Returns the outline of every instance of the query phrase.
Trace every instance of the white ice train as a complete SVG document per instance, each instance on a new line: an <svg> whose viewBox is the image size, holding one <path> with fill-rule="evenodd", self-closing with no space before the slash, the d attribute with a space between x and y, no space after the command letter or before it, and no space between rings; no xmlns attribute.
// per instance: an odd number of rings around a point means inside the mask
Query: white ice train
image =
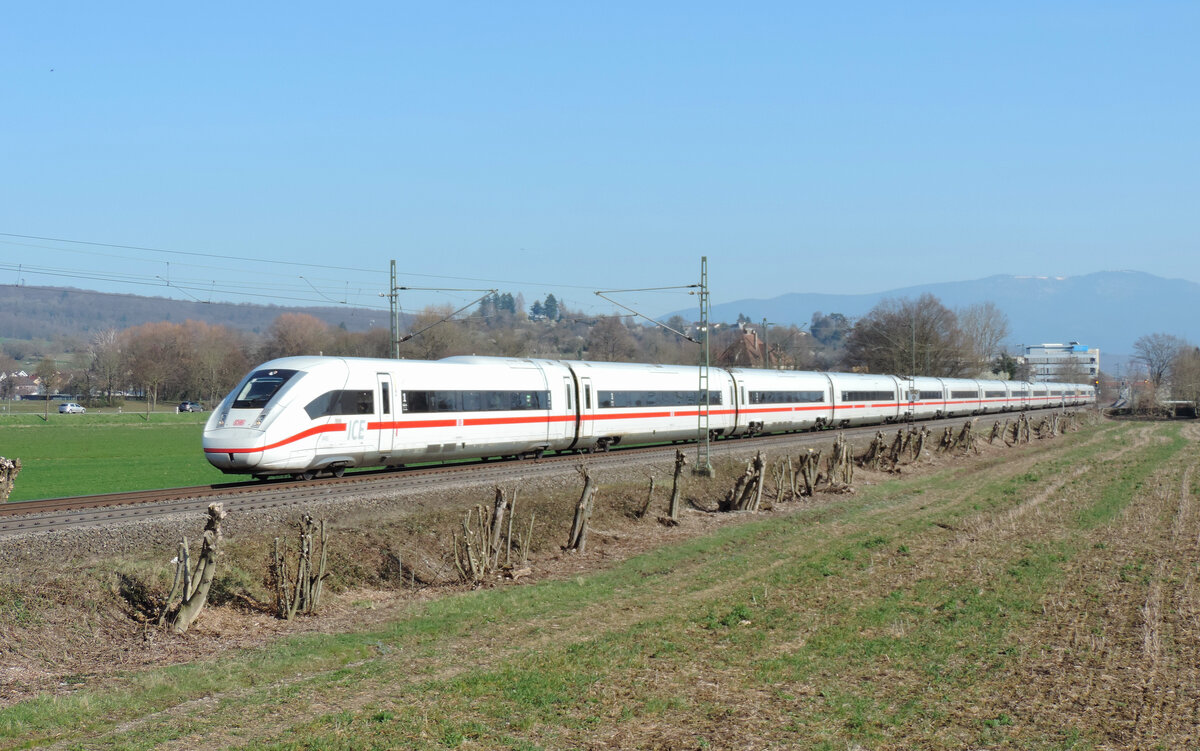
<svg viewBox="0 0 1200 751"><path fill-rule="evenodd" d="M203 432L203 448L210 463L229 474L310 478L321 471L339 475L348 467L390 467L468 458L540 455L545 452L604 450L611 446L693 440L697 433L700 410L698 367L470 356L423 361L327 357L290 357L268 361L246 376L212 413ZM1079 406L1096 402L1091 385L794 371L711 368L709 424L713 437L730 437L1037 408Z"/></svg>

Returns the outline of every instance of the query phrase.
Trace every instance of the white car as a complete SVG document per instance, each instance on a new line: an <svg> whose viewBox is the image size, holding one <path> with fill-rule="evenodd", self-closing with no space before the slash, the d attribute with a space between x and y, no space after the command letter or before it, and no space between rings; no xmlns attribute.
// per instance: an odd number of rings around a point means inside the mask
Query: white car
<svg viewBox="0 0 1200 751"><path fill-rule="evenodd" d="M66 414L82 414L86 412L86 409L78 403L70 402L72 403L66 403L59 405L58 409L59 413Z"/></svg>

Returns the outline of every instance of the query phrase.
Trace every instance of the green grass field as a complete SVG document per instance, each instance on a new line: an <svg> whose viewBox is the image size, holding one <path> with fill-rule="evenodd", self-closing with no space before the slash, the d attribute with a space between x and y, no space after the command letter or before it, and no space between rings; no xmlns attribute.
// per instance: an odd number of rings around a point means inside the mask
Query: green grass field
<svg viewBox="0 0 1200 751"><path fill-rule="evenodd" d="M0 415L0 456L21 459L22 469L9 501L15 501L216 483L229 479L205 461L201 446L201 435L208 413L186 414L165 413L139 414L93 413L90 409L87 415L65 415L52 411L46 421L41 413L12 413Z"/></svg>

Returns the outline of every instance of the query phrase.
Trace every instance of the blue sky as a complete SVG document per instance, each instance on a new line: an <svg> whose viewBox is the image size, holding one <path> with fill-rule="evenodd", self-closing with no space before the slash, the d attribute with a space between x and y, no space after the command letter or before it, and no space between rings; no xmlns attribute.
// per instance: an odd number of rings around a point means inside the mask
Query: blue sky
<svg viewBox="0 0 1200 751"><path fill-rule="evenodd" d="M552 293L585 312L612 309L592 291L682 285L698 282L700 257L707 254L713 302L800 292L858 293L999 274L1068 275L1123 268L1200 281L1200 66L1196 48L1200 3L554 3L550 2L198 4L57 2L9 4L0 35L0 284L65 285L186 298L384 306L389 260L398 260L402 285L519 290L530 300ZM617 296L652 313L684 308L690 299L675 292ZM459 306L475 294L405 292L406 310L436 301Z"/></svg>

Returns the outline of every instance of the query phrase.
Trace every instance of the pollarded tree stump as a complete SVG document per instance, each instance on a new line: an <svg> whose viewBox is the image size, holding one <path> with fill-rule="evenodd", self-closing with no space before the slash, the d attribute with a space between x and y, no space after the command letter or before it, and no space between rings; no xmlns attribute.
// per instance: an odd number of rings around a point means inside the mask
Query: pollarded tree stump
<svg viewBox="0 0 1200 751"><path fill-rule="evenodd" d="M4 457L0 457L0 503L7 502L15 485L15 481L17 476L21 470L21 463L19 459L9 459Z"/></svg>
<svg viewBox="0 0 1200 751"><path fill-rule="evenodd" d="M180 634L185 633L201 612L206 603L208 594L215 575L218 547L221 536L220 523L227 515L220 503L213 503L208 508L208 517L204 533L200 554L194 569L189 570L187 557L178 560L177 579L182 579L182 588L183 600L171 621L171 626L174 632ZM183 546L186 553L186 537Z"/></svg>
<svg viewBox="0 0 1200 751"><path fill-rule="evenodd" d="M568 542L564 549L572 551L585 552L588 527L597 488L586 467L581 465L577 468L584 480L584 487L580 498L577 504Z"/></svg>

